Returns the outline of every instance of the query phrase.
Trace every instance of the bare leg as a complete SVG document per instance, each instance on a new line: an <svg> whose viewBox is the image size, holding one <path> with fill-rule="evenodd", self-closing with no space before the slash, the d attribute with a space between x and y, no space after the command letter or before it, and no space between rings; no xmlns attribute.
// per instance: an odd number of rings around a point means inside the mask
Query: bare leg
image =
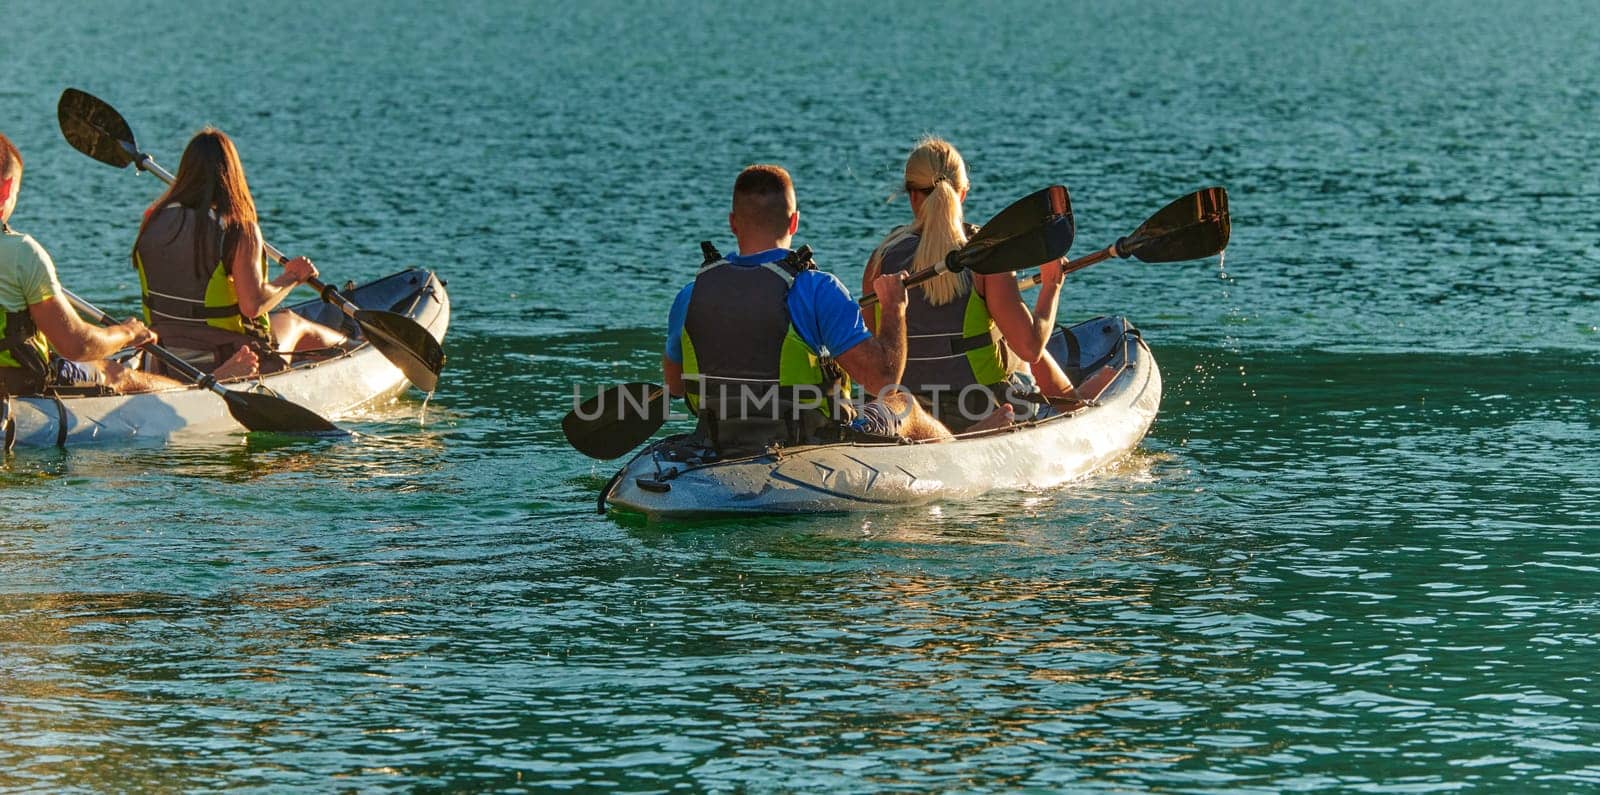
<svg viewBox="0 0 1600 795"><path fill-rule="evenodd" d="M912 441L931 440L946 440L954 438L949 430L940 422L920 406L916 400L904 392L888 391L878 399L900 419L900 436Z"/></svg>
<svg viewBox="0 0 1600 795"><path fill-rule="evenodd" d="M1029 367L1042 394L1050 400L1053 407L1060 411L1071 412L1083 407L1104 389L1104 383L1094 384L1096 378L1100 377L1103 373L1097 373L1084 384L1074 386L1049 353L1045 352L1041 359Z"/></svg>
<svg viewBox="0 0 1600 795"><path fill-rule="evenodd" d="M90 363L104 374L106 385L120 394L160 391L186 388L185 384L170 378L128 368L115 361L104 360Z"/></svg>
<svg viewBox="0 0 1600 795"><path fill-rule="evenodd" d="M1030 365L1030 371L1040 391L1044 396L1052 398L1075 398L1073 384L1048 351L1044 351L1039 360Z"/></svg>
<svg viewBox="0 0 1600 795"><path fill-rule="evenodd" d="M212 373L217 379L222 381L253 376L259 372L259 357L251 346L243 346L236 351L233 356L216 368Z"/></svg>
<svg viewBox="0 0 1600 795"><path fill-rule="evenodd" d="M1080 397L1085 400L1096 400L1100 395L1120 373L1120 369L1113 367L1104 367L1088 376L1079 386L1077 390Z"/></svg>
<svg viewBox="0 0 1600 795"><path fill-rule="evenodd" d="M347 336L334 329L304 318L292 312L283 311L270 314L270 321L274 335L281 351L302 351L337 347L343 345L349 341Z"/></svg>

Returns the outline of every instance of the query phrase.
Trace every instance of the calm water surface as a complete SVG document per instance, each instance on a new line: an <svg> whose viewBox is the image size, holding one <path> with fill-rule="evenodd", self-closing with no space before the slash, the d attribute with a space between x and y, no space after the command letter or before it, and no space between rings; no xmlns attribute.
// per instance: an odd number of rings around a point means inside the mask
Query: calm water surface
<svg viewBox="0 0 1600 795"><path fill-rule="evenodd" d="M240 437L214 445L17 452L0 470L0 791L425 790L1569 792L1600 787L1600 576L1600 180L1600 19L1586 3L1324 2L921 5L621 3L274 3L205 11L161 0L139 6L10 2L2 7L0 126L25 152L28 179L14 224L49 246L69 287L109 307L132 311L138 286L125 260L138 212L160 186L84 159L59 139L53 109L62 87L79 86L117 105L156 158L174 167L188 133L210 122L236 135L272 241L314 257L330 280L373 278L411 264L440 270L456 302L448 374L424 416L418 395L343 421L359 433L343 443ZM904 151L925 131L948 135L969 157L976 219L1051 181L1073 188L1081 253L1109 244L1171 198L1210 183L1230 188L1236 229L1225 263L1105 263L1070 277L1064 315L1126 314L1143 328L1167 377L1163 413L1143 447L1112 469L1064 489L875 515L652 526L594 514L594 493L612 470L568 450L557 428L573 383L653 378L666 305L698 261L698 239L725 241L726 190L738 167L766 159L789 165L801 191L802 240L850 284L880 234L910 213L893 195Z"/></svg>

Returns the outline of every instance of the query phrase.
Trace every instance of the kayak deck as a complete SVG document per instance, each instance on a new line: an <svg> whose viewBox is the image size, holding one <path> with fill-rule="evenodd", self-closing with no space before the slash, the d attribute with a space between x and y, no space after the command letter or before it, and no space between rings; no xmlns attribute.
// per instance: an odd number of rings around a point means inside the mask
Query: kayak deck
<svg viewBox="0 0 1600 795"><path fill-rule="evenodd" d="M843 443L782 448L753 456L716 460L682 455L685 434L652 443L619 471L601 495L602 504L654 518L676 518L706 515L821 512L867 510L973 497L991 490L1033 490L1053 487L1103 467L1132 450L1146 434L1159 408L1162 387L1159 368L1137 329L1122 318L1100 318L1056 331L1049 348L1076 384L1097 384L1098 396L1074 411L991 431L963 435L947 442Z"/></svg>

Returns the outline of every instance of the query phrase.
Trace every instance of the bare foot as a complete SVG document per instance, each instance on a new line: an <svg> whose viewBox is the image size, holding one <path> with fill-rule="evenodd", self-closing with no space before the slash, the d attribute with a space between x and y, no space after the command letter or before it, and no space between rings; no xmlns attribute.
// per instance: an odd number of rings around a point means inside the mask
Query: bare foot
<svg viewBox="0 0 1600 795"><path fill-rule="evenodd" d="M106 385L119 394L126 394L184 389L189 385L170 378L129 368L115 361L106 361L94 363L104 375Z"/></svg>
<svg viewBox="0 0 1600 795"><path fill-rule="evenodd" d="M1095 400L1100 396L1122 371L1120 368L1106 367L1097 371L1075 387L1073 397L1086 401Z"/></svg>
<svg viewBox="0 0 1600 795"><path fill-rule="evenodd" d="M1014 422L1014 408L1008 404L1003 404L998 408L991 412L987 417L970 427L966 432L971 433L986 431L1011 426Z"/></svg>
<svg viewBox="0 0 1600 795"><path fill-rule="evenodd" d="M247 345L238 349L235 354L213 371L213 375L219 380L227 380L250 377L256 375L259 369L259 358L253 349Z"/></svg>

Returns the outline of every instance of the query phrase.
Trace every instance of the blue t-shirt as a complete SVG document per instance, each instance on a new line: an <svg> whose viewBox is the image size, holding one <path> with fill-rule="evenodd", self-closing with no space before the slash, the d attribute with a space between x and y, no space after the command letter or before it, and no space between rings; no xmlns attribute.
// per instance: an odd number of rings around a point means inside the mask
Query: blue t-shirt
<svg viewBox="0 0 1600 795"><path fill-rule="evenodd" d="M811 268L797 275L786 301L792 325L801 339L815 352L825 349L835 358L871 337L861 316L859 306L842 283L832 275ZM693 281L678 293L670 309L665 354L670 361L681 364L683 357L681 337L693 288ZM728 255L726 260L734 266L753 267L780 260L789 253L788 249L777 248L749 255Z"/></svg>

